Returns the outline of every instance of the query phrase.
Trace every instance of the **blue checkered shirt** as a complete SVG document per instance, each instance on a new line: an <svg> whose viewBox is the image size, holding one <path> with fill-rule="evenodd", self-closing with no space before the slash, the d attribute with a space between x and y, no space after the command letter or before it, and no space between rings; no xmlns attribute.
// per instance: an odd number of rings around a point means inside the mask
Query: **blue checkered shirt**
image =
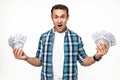
<svg viewBox="0 0 120 80"><path fill-rule="evenodd" d="M63 74L63 80L77 80L78 71L77 66L77 60L81 65L83 61L83 60L87 55L84 50L83 45L81 38L82 37L80 37L75 33L72 31L68 29L65 31L64 44L64 59ZM41 78L41 80L53 80L53 75L54 77L53 70L52 57L53 53L54 41L55 36L54 29L52 29L48 31L47 32L42 34L39 41L37 53L36 51L36 57L40 59L42 63Z"/></svg>

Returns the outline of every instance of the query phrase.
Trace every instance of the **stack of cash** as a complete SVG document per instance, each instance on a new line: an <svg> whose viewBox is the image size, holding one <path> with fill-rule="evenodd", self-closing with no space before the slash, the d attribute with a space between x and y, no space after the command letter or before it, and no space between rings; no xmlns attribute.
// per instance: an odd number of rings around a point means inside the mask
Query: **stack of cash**
<svg viewBox="0 0 120 80"><path fill-rule="evenodd" d="M23 34L16 34L18 35L11 36L8 38L8 42L11 48L15 48L15 47L19 48L23 48L24 45L27 38L27 36Z"/></svg>
<svg viewBox="0 0 120 80"><path fill-rule="evenodd" d="M98 31L94 33L93 32L92 37L96 44L100 42L101 41L102 41L109 44L109 47L116 45L116 40L112 33L105 31Z"/></svg>

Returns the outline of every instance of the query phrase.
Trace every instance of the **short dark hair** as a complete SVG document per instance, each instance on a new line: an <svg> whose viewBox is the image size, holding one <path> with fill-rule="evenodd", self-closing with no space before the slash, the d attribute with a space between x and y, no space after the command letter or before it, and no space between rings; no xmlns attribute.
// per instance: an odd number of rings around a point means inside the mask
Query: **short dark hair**
<svg viewBox="0 0 120 80"><path fill-rule="evenodd" d="M58 5L54 5L51 10L51 14L53 14L53 10L55 9L59 9L66 10L67 11L67 15L69 15L69 11L68 7L62 4L56 4Z"/></svg>

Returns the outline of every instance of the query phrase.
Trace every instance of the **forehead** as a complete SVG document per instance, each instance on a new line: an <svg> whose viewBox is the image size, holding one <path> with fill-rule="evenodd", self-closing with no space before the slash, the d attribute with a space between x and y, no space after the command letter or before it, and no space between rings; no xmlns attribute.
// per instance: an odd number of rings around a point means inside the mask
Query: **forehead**
<svg viewBox="0 0 120 80"><path fill-rule="evenodd" d="M67 11L62 9L54 9L53 12L52 16L53 15L60 15L58 16L63 15L67 15Z"/></svg>

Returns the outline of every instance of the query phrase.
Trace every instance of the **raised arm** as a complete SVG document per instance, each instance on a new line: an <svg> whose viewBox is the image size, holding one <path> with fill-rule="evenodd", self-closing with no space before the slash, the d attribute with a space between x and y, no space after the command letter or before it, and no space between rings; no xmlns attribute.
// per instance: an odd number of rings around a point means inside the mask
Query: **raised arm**
<svg viewBox="0 0 120 80"><path fill-rule="evenodd" d="M97 46L96 50L97 50L96 54L95 55L91 57L89 56L85 58L82 65L84 66L88 66L96 62L97 61L99 61L102 57L103 56L106 54L107 54L107 53L109 49L109 48L108 44L104 43L100 42L102 43L98 43Z"/></svg>
<svg viewBox="0 0 120 80"><path fill-rule="evenodd" d="M27 56L22 49L16 48L14 48L13 51L13 53L16 59L18 59L26 61L30 64L37 67L41 66L42 63L41 62L38 58L32 57Z"/></svg>

